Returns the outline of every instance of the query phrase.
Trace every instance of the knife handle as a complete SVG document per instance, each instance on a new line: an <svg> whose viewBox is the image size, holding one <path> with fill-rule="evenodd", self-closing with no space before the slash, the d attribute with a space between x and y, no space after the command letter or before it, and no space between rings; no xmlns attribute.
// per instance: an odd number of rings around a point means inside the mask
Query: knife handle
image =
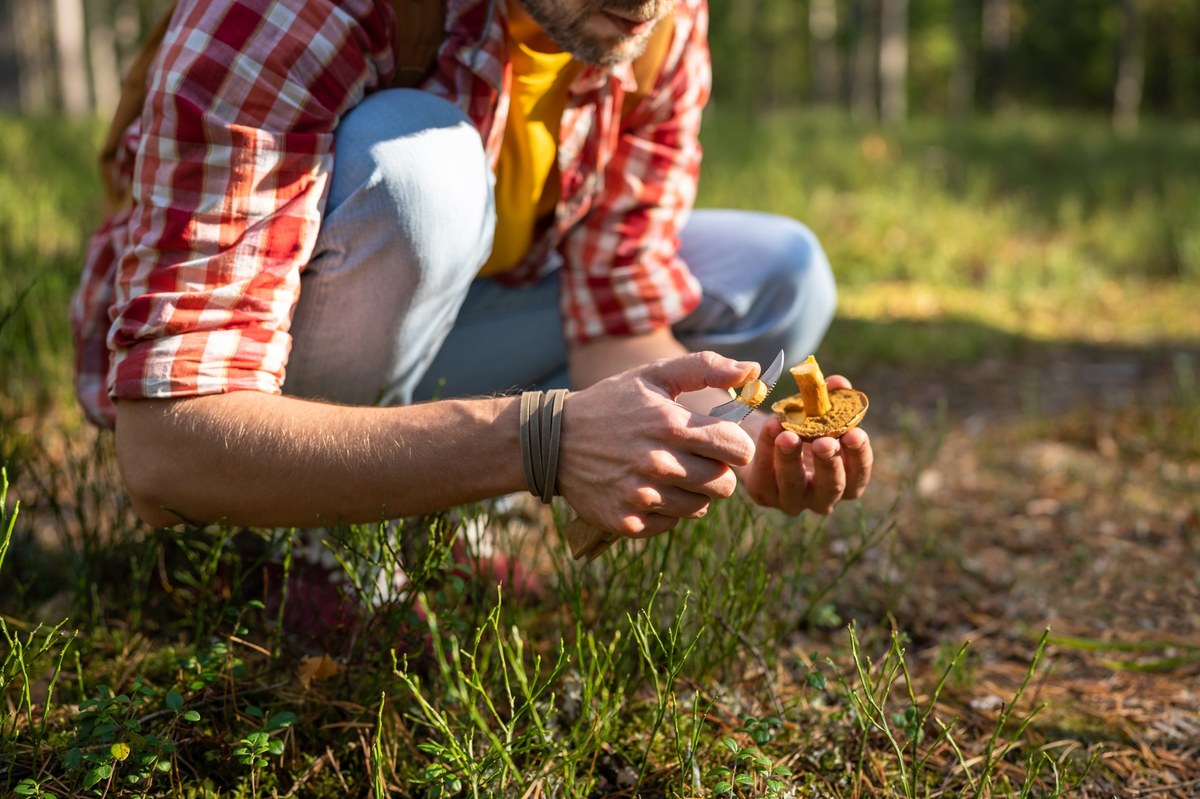
<svg viewBox="0 0 1200 799"><path fill-rule="evenodd" d="M618 537L598 528L578 516L564 528L564 535L571 551L572 557L576 560L585 559L590 562L604 552L616 541Z"/></svg>

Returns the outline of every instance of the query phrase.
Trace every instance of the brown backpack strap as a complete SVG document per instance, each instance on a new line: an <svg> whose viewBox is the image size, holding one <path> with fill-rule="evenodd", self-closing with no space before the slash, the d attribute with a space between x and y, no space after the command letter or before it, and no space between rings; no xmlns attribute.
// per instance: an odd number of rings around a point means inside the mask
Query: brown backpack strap
<svg viewBox="0 0 1200 799"><path fill-rule="evenodd" d="M128 191L121 187L117 171L116 157L124 131L141 115L145 102L149 69L163 40L177 3L172 3L149 32L123 80L120 98L99 153L100 171L104 189L104 209L107 215L114 212L128 200Z"/></svg>
<svg viewBox="0 0 1200 799"><path fill-rule="evenodd" d="M392 86L410 88L421 83L435 65L437 52L445 36L445 0L391 0L396 20L396 30L393 44L396 62L396 69Z"/></svg>

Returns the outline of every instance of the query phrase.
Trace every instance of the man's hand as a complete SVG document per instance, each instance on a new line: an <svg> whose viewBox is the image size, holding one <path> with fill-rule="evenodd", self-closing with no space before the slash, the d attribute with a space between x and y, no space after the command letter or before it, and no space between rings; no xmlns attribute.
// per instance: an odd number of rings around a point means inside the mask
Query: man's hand
<svg viewBox="0 0 1200 799"><path fill-rule="evenodd" d="M807 510L828 515L842 499L857 499L863 494L870 480L873 462L873 454L868 435L860 428L852 429L839 439L821 438L809 443L802 441L796 433L785 430L773 414L755 413L743 423L756 439L755 457L749 465L737 471L751 499L760 505L777 508L791 515ZM830 389L851 388L850 382L842 376L830 376L827 382Z"/></svg>
<svg viewBox="0 0 1200 799"><path fill-rule="evenodd" d="M758 375L756 364L735 361L709 352L662 360L601 381L566 398L558 483L562 494L585 520L600 528L630 537L648 537L671 530L681 518L698 518L706 514L712 499L730 497L738 483L730 467L747 467L754 455L754 442L743 428L690 410L674 402L677 396L709 387L722 388L739 385Z"/></svg>

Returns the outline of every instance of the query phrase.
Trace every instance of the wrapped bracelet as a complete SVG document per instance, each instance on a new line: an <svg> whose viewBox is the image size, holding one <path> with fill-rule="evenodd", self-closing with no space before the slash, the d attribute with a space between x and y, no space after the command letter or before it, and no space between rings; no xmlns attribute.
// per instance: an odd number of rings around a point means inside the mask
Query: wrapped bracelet
<svg viewBox="0 0 1200 799"><path fill-rule="evenodd" d="M532 494L548 504L557 493L556 484L563 409L567 390L557 389L548 392L536 391L525 392L521 395L520 414L520 439L522 459L527 486Z"/></svg>

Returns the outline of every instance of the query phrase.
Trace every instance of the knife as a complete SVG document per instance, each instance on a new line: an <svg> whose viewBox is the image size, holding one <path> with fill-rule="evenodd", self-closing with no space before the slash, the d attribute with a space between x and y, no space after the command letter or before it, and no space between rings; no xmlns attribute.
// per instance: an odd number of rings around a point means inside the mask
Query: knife
<svg viewBox="0 0 1200 799"><path fill-rule="evenodd" d="M611 546L619 537L600 529L577 517L564 530L573 558L577 560L585 558L589 561L593 560ZM730 393L736 398L716 406L709 411L709 415L722 420L735 422L740 425L760 403L748 403L739 398L735 389L730 388ZM773 390L783 371L785 352L781 350L765 372L761 374L759 379L767 385L766 397Z"/></svg>

